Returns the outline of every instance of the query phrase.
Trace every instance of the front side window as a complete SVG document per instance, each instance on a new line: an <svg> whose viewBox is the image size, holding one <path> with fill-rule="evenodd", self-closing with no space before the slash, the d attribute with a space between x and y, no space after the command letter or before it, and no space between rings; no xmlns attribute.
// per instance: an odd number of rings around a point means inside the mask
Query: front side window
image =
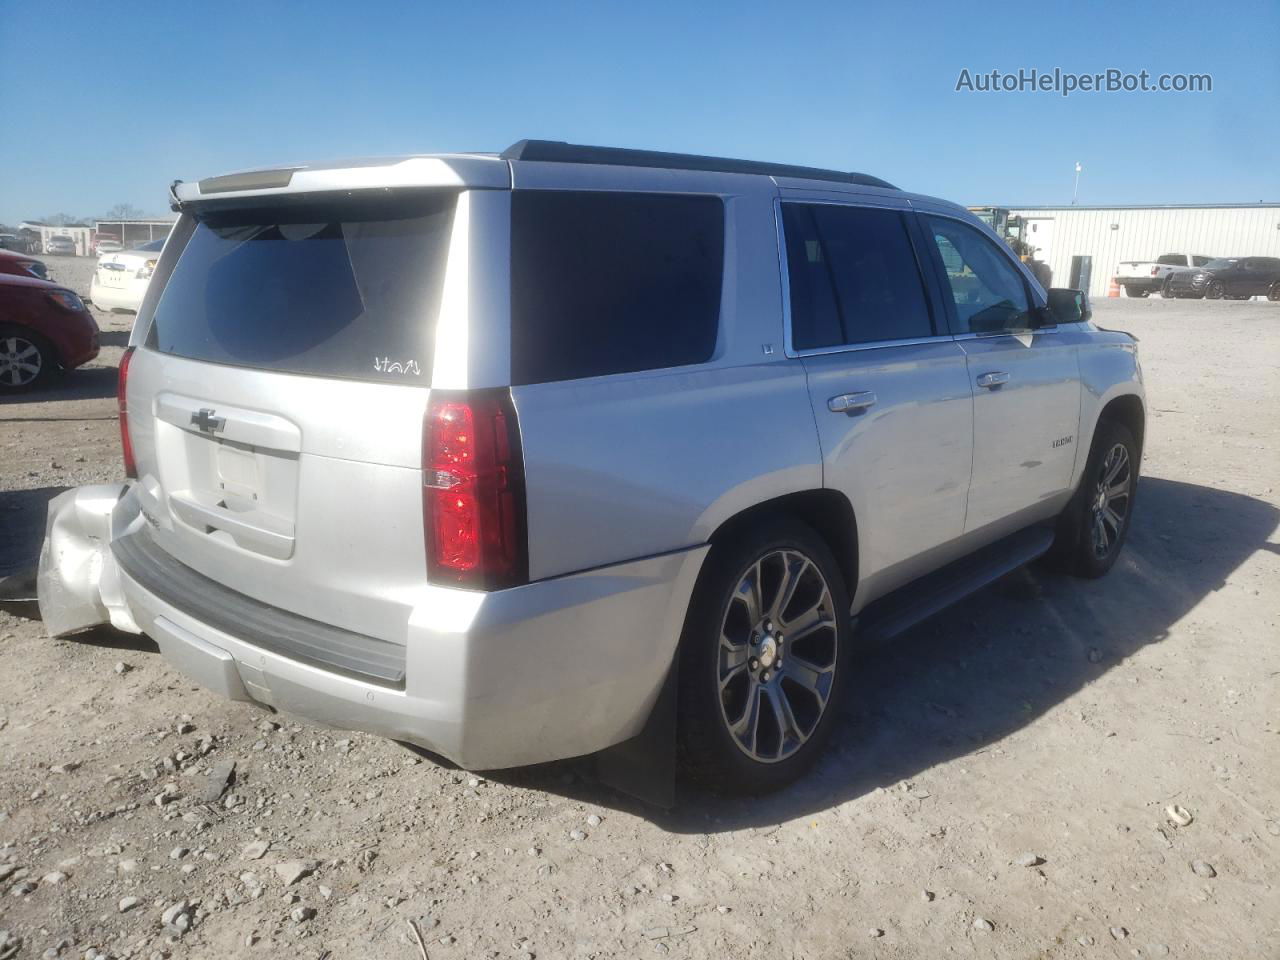
<svg viewBox="0 0 1280 960"><path fill-rule="evenodd" d="M724 205L719 197L612 192L517 190L512 195L511 248L511 359L513 384L531 384L704 363L712 358L718 335L724 251Z"/></svg>
<svg viewBox="0 0 1280 960"><path fill-rule="evenodd" d="M957 325L955 333L995 333L1030 328L1030 304L1025 283L1020 273L996 245L971 226L949 218L924 215L922 219L942 261L956 313Z"/></svg>
<svg viewBox="0 0 1280 960"><path fill-rule="evenodd" d="M783 203L782 213L787 252L793 348L804 350L933 336L934 330L918 266L903 214L893 210L830 204Z"/></svg>

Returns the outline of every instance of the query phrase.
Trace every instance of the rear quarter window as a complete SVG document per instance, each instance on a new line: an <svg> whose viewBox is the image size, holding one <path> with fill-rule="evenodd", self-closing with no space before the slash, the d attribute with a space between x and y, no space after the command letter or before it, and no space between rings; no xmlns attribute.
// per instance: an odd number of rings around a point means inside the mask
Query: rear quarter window
<svg viewBox="0 0 1280 960"><path fill-rule="evenodd" d="M714 354L718 332L724 250L724 207L719 197L605 192L518 190L512 194L511 276L511 359L513 384L532 384L704 363Z"/></svg>
<svg viewBox="0 0 1280 960"><path fill-rule="evenodd" d="M157 303L147 338L147 346L162 353L203 361L299 374L424 385L429 383L436 322L456 196L449 194L335 202L317 201L262 209L203 213L182 252Z"/></svg>

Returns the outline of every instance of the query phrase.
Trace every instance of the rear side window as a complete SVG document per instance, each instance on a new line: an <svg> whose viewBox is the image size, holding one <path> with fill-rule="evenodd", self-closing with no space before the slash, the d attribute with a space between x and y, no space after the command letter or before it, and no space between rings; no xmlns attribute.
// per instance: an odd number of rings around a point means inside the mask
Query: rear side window
<svg viewBox="0 0 1280 960"><path fill-rule="evenodd" d="M782 206L790 288L793 347L800 350L932 336L934 331L916 258L903 214L892 210L825 204L786 203Z"/></svg>
<svg viewBox="0 0 1280 960"><path fill-rule="evenodd" d="M531 384L704 363L713 356L718 332L724 252L724 208L718 197L598 192L516 190L512 196L511 261L511 359L513 384Z"/></svg>
<svg viewBox="0 0 1280 960"><path fill-rule="evenodd" d="M201 215L160 297L148 335L148 346L160 352L196 360L299 374L412 384L429 384L434 334L456 195L434 195L335 203L314 203Z"/></svg>
<svg viewBox="0 0 1280 960"><path fill-rule="evenodd" d="M1192 258L1193 266L1202 266L1209 262L1212 258L1205 256L1193 256Z"/></svg>

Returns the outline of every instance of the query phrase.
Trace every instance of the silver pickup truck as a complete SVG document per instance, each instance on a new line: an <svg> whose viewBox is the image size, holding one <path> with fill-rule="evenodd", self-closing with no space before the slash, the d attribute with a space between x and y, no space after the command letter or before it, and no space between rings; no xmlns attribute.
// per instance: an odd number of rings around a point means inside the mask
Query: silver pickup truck
<svg viewBox="0 0 1280 960"><path fill-rule="evenodd" d="M1096 327L1081 293L1043 289L1006 246L966 209L856 173L525 140L500 155L447 155L258 171L174 184L173 205L182 215L161 254L119 372L125 483L69 491L52 502L39 574L40 605L50 633L61 636L103 622L151 636L172 665L222 696L419 744L470 769L501 768L593 753L640 740L669 715L667 748L692 776L729 790L765 790L787 783L813 761L832 732L858 650L897 633L1018 566L1047 554L1065 571L1096 578L1114 565L1131 522L1145 428L1143 381L1133 338Z"/></svg>

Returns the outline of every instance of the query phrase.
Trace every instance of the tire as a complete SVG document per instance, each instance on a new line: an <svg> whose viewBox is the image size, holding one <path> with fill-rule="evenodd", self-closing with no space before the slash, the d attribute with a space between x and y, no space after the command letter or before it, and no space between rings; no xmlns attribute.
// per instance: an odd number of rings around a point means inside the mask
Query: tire
<svg viewBox="0 0 1280 960"><path fill-rule="evenodd" d="M1129 429L1116 421L1104 420L1098 424L1080 487L1060 517L1051 557L1059 569L1083 578L1097 578L1106 574L1115 563L1124 545L1132 519L1140 472L1140 452ZM1107 486L1111 493L1106 497L1100 497L1108 476L1119 467ZM1115 492L1123 484L1123 494Z"/></svg>
<svg viewBox="0 0 1280 960"><path fill-rule="evenodd" d="M37 386L53 374L58 365L56 352L44 338L26 328L12 325L0 325L0 395L25 391Z"/></svg>
<svg viewBox="0 0 1280 960"><path fill-rule="evenodd" d="M1134 286L1126 286L1125 289L1129 298L1145 298L1149 296L1150 291L1146 288L1141 288Z"/></svg>
<svg viewBox="0 0 1280 960"><path fill-rule="evenodd" d="M1280 302L1280 280L1271 285L1267 294L1267 300L1274 302Z"/></svg>
<svg viewBox="0 0 1280 960"><path fill-rule="evenodd" d="M1162 299L1177 299L1176 294L1173 292L1170 280L1166 279L1163 284L1161 290Z"/></svg>
<svg viewBox="0 0 1280 960"><path fill-rule="evenodd" d="M1206 286L1204 295L1205 299L1215 300L1223 298L1225 291L1222 281L1218 280L1213 280Z"/></svg>
<svg viewBox="0 0 1280 960"><path fill-rule="evenodd" d="M771 518L713 545L698 581L681 638L678 693L680 761L687 777L717 791L757 794L779 789L802 775L821 753L837 718L850 670L852 637L847 588L839 567L826 544L810 527L794 519ZM779 609L775 603L794 579L790 603ZM790 625L805 633L794 638L784 633Z"/></svg>

